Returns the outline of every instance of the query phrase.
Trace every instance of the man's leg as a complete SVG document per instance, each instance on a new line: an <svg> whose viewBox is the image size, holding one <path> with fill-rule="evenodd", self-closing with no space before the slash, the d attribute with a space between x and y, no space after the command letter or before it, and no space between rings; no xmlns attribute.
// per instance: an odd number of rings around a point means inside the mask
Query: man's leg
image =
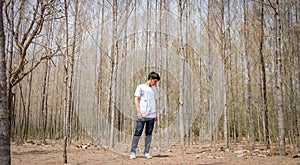
<svg viewBox="0 0 300 165"><path fill-rule="evenodd" d="M132 159L136 158L136 149L137 149L140 137L143 131L144 126L145 122L141 120L137 120L136 123L136 128L132 141L131 149L130 154L130 159Z"/></svg>
<svg viewBox="0 0 300 165"><path fill-rule="evenodd" d="M130 155L130 159L135 159L136 157L136 151L140 137L141 136L133 136L131 148Z"/></svg>
<svg viewBox="0 0 300 165"><path fill-rule="evenodd" d="M145 144L145 148L144 153L145 157L149 158L153 158L152 157L149 153L152 139L152 134L154 126L155 119L151 119L153 120L146 121L146 129Z"/></svg>

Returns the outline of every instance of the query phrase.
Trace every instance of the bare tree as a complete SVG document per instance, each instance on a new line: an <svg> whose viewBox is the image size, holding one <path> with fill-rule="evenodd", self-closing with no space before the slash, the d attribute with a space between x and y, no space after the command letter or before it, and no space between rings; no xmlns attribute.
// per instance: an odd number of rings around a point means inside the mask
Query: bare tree
<svg viewBox="0 0 300 165"><path fill-rule="evenodd" d="M41 58L40 59L32 68L29 68L29 70L25 71L24 70L25 65L27 64L25 59L27 54L27 51L29 47L32 43L34 39L35 38L39 35L43 27L45 20L50 13L50 8L52 7L53 3L54 2L51 2L37 1L33 9L34 9L33 14L33 18L29 24L28 28L20 30L21 27L25 27L22 24L24 19L21 12L25 10L25 4L27 3L21 3L21 11L19 12L20 16L15 28L11 29L13 33L14 40L20 51L20 55L21 59L19 60L18 64L11 73L9 73L11 86L15 85L19 82L26 76L34 69L38 66L43 59L46 59L52 57L49 55L47 55ZM9 17L7 11L6 12L6 18L8 19L8 23L12 23L11 19L14 19ZM11 92L12 94L11 89L7 89ZM20 33L22 31L25 33ZM10 100L9 103L11 102Z"/></svg>
<svg viewBox="0 0 300 165"><path fill-rule="evenodd" d="M24 131L22 140L25 140L26 141L28 137L29 125L30 120L31 120L30 116L31 102L32 87L33 73L31 72L28 78L29 79L28 82L29 80L28 86L27 103L28 101L27 106L27 112L25 122ZM32 68L33 63L33 61L31 66Z"/></svg>
<svg viewBox="0 0 300 165"><path fill-rule="evenodd" d="M3 1L0 1L0 78L0 129L0 151L1 155L0 160L0 164L11 164L10 149L10 128L8 104L7 85L6 69L5 52L5 38L3 24Z"/></svg>
<svg viewBox="0 0 300 165"><path fill-rule="evenodd" d="M266 83L266 75L265 64L265 60L263 52L264 40L264 0L262 0L261 8L260 31L260 45L259 49L260 55L261 71L262 79L262 90L263 98L262 96L263 113L264 129L265 145L267 150L270 149L269 129L268 120L268 111L267 102Z"/></svg>
<svg viewBox="0 0 300 165"><path fill-rule="evenodd" d="M0 160L0 164L7 164L7 165L11 164L10 139L10 128L8 103L7 88L6 64L5 57L5 39L3 21L3 1L0 1L0 147L1 145L0 150L1 155Z"/></svg>
<svg viewBox="0 0 300 165"><path fill-rule="evenodd" d="M222 1L220 5L221 15L221 20L219 30L220 30L221 38L221 44L220 42L221 49L222 67L222 79L223 97L223 116L224 120L223 121L224 139L224 148L227 149L228 149L229 145L228 132L228 116L227 97L227 86L228 88L227 79L227 62L228 56L226 52L227 48L226 37L226 33L225 10L225 1L223 0Z"/></svg>
<svg viewBox="0 0 300 165"><path fill-rule="evenodd" d="M248 2L245 0L244 1L244 38L244 42L245 58L246 62L247 80L247 97L248 103L247 101L248 108L249 122L250 130L250 134L251 148L253 151L254 147L254 134L253 121L253 117L251 103L252 102L251 97L251 80L250 61L248 53L249 51L248 43L249 39L248 14Z"/></svg>
<svg viewBox="0 0 300 165"><path fill-rule="evenodd" d="M279 0L276 0L276 6L274 6L270 1L270 4L273 8L275 13L274 17L275 21L275 28L276 32L275 33L276 43L275 47L276 51L275 50L276 64L276 99L277 103L278 119L279 139L279 149L281 157L286 155L285 150L285 138L284 123L283 106L282 93L283 95L282 88L282 62L281 60L282 44L281 40L282 36L282 30L280 8L281 10Z"/></svg>
<svg viewBox="0 0 300 165"><path fill-rule="evenodd" d="M98 67L97 72L98 70L97 76L96 89L97 109L97 139L99 144L101 138L100 129L102 130L103 124L102 126L100 118L101 116L101 102L101 87L103 75L102 71L103 71L102 67L103 63L103 54L101 50L99 53L100 54ZM100 39L100 45L103 45L104 37L104 17L105 11L104 4L104 0L102 0L102 4L103 5L99 6L99 14L101 10L101 19L99 19L98 24L99 28L100 27L97 31L97 38L99 35ZM97 50L95 56L97 56L98 51ZM100 36L99 34L100 32ZM99 16L100 18L100 15Z"/></svg>
<svg viewBox="0 0 300 165"><path fill-rule="evenodd" d="M10 114L9 116L11 124L11 129L14 130L14 123L17 110L14 110L14 107L16 99L14 99L15 94L13 92L15 84L16 85L24 79L28 75L39 66L42 61L50 58L58 52L55 50L49 54L45 53L39 56L32 55L28 52L32 51L32 45L38 45L34 41L40 36L45 22L53 12L52 8L54 4L54 1L38 1L34 2L24 1L16 1L18 2L12 1L8 1L5 5L4 11L6 16L7 21L7 25L10 36L8 46L10 50L8 54L7 73L8 71L8 103ZM24 131L28 130L27 126L29 119L29 113L30 103L28 103L27 108L27 113L23 110L23 115L24 119L22 120L23 124L21 122L22 130L24 126ZM30 13L26 13L27 9L31 11ZM20 9L15 13L16 8ZM26 133L24 133L24 137L26 137ZM25 105L23 103L23 108Z"/></svg>
<svg viewBox="0 0 300 165"><path fill-rule="evenodd" d="M228 1L227 6L227 10L228 10L227 14L228 26L227 30L228 36L227 38L228 46L229 70L228 76L229 78L229 86L228 84L231 94L231 100L228 102L232 102L232 104L231 106L229 105L231 111L229 111L229 117L231 117L230 123L229 126L229 133L233 132L232 133L232 134L233 135L229 134L229 137L233 137L234 144L236 144L236 121L235 123L236 117L235 118L236 110L236 103L237 101L235 96L234 85L234 77L233 67L234 57L235 55L232 50L232 41L231 43L232 38L231 30L232 20L231 16L232 14L231 10L232 10L230 1ZM230 127L231 125L232 127L232 128Z"/></svg>
<svg viewBox="0 0 300 165"><path fill-rule="evenodd" d="M109 147L112 148L113 148L114 144L114 124L115 120L116 102L116 95L117 77L117 73L118 55L118 38L117 34L118 30L117 18L118 5L117 0L114 0L113 3L113 24L112 28L113 32L112 48L113 58L112 64L111 83L111 117L110 136Z"/></svg>
<svg viewBox="0 0 300 165"><path fill-rule="evenodd" d="M48 108L48 104L47 106L48 101L47 87L49 71L49 62L47 61L45 61L44 77L43 82L42 96L41 103L41 108L39 124L39 134L41 134L42 138L41 136L42 143L45 143L46 137L46 128L47 124Z"/></svg>
<svg viewBox="0 0 300 165"><path fill-rule="evenodd" d="M185 60L183 40L183 15L184 5L182 0L179 0L179 19L180 23L179 27L179 36L180 44L179 48L180 56L180 64L179 83L179 133L181 150L181 154L185 154L184 134L184 101L183 103L184 97L184 80L185 64L184 66Z"/></svg>
<svg viewBox="0 0 300 165"><path fill-rule="evenodd" d="M208 51L209 57L208 57L209 77L208 75L209 79L209 135L210 147L212 147L213 143L213 126L214 128L213 121L213 101L214 99L213 94L214 90L213 81L213 64L212 45L212 39L210 29L208 33ZM210 28L211 26L211 18L212 6L211 1L208 1L208 6L207 23L207 27Z"/></svg>
<svg viewBox="0 0 300 165"><path fill-rule="evenodd" d="M77 45L78 28L78 23L79 7L78 0L75 0L75 4L74 19L73 28L74 28L73 32L71 48L71 52L70 61L69 66L70 64L69 87L69 105L68 103L69 109L69 117L68 115L69 121L69 128L68 132L69 136L68 144L71 144L72 132L72 118L74 111L73 100L73 91L74 75L75 57ZM68 47L67 48L68 50Z"/></svg>
<svg viewBox="0 0 300 165"><path fill-rule="evenodd" d="M64 132L63 149L63 154L64 162L66 165L68 161L67 156L67 149L69 133L69 125L70 101L70 88L69 67L69 49L68 51L69 45L69 27L68 8L69 4L68 4L67 0L64 0L64 4L65 22L65 31L66 29L65 37L66 49L64 55L64 72L65 76L64 83L64 99L63 97L64 103L64 124L63 128Z"/></svg>

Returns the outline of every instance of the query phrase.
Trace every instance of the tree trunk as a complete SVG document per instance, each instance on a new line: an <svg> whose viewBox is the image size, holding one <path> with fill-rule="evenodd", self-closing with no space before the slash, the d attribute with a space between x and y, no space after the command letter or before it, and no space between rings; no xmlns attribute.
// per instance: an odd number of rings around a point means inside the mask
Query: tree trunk
<svg viewBox="0 0 300 165"><path fill-rule="evenodd" d="M12 60L14 52L14 36L13 38L14 33L11 29L9 40L11 44L10 45L9 49L10 51L7 56L8 57L7 62L7 84L8 96L8 100L9 120L10 124L9 128L11 129L11 138L12 136L12 129L11 125L12 113L12 106L11 108L12 102L12 96L13 98L12 91L12 85L10 81L12 72ZM13 29L15 25L14 24L14 14L15 16L14 8L15 0L11 0L11 4L10 8L11 16L10 28ZM2 12L2 7L1 10Z"/></svg>
<svg viewBox="0 0 300 165"><path fill-rule="evenodd" d="M231 112L229 116L230 118L232 115L232 119L230 122L229 126L233 125L231 126L234 128L230 129L229 127L229 133L232 132L232 136L230 133L229 136L229 137L233 137L234 143L235 145L236 143L236 132L235 134L236 128L235 116L236 104L236 99L234 91L234 86L233 79L234 81L232 68L233 66L233 59L234 54L232 50L232 46L231 41L232 40L231 35L231 27L232 23L231 14L231 8L230 1L228 0L227 3L227 8L228 12L227 13L228 27L227 29L228 37L226 40L228 44L228 51L229 67L228 78L231 80L227 81L231 83L228 86L229 89L230 87L231 95L232 98L231 98L230 102L232 102L232 105L230 106Z"/></svg>
<svg viewBox="0 0 300 165"><path fill-rule="evenodd" d="M214 91L213 76L213 60L212 49L211 44L212 46L211 39L211 31L212 30L208 29L208 54L209 56L208 61L209 73L208 77L209 81L209 118L208 124L209 128L209 137L210 147L214 146L213 145L213 132L214 128L213 115L213 105L214 99L213 95ZM208 23L207 27L210 28L211 28L211 16L212 6L211 1L208 1L208 10L207 19Z"/></svg>
<svg viewBox="0 0 300 165"><path fill-rule="evenodd" d="M18 109L20 111L18 112L19 118L17 124L18 125L16 130L16 134L18 139L17 138L17 143L21 144L22 142L23 144L22 133L22 129L23 131L26 116L25 99L24 100L23 90L21 84L17 84L19 85L20 101L20 105Z"/></svg>
<svg viewBox="0 0 300 165"><path fill-rule="evenodd" d="M0 160L0 164L4 164L7 165L11 164L10 141L10 128L8 103L7 86L6 66L5 55L5 39L3 23L3 1L0 1L0 53L0 154L1 152Z"/></svg>
<svg viewBox="0 0 300 165"><path fill-rule="evenodd" d="M186 12L185 17L185 44L183 45L182 45L184 49L184 58L187 64L189 64L189 66L193 66L191 64L193 61L194 60L190 58L189 49L189 44L188 46L189 40L189 27L190 8L189 0L185 0L185 4L184 8ZM184 108L185 110L185 119L187 131L186 135L187 139L188 142L186 143L190 146L191 146L191 142L192 134L191 135L192 128L189 127L191 123L190 122L190 116L193 116L193 112L192 105L189 107L191 108ZM191 86L190 75L189 77L185 76L188 74L183 74L185 75L183 79L183 80L187 80L188 83L184 86ZM190 93L189 89L188 91L187 89L184 93L183 97L185 98L189 97ZM185 62L182 64L185 65ZM185 71L185 67L184 69L184 73ZM193 100L193 98L190 99ZM181 43L183 44L183 42ZM183 100L185 100L184 98ZM194 103L190 103L192 104Z"/></svg>
<svg viewBox="0 0 300 165"><path fill-rule="evenodd" d="M109 147L112 148L114 147L114 126L115 120L116 102L116 96L117 78L117 74L118 56L118 45L117 22L117 15L118 7L117 0L114 0L113 3L113 26L112 24L113 30L113 40L112 45L113 43L113 47L112 54L113 52L112 71L112 75L111 73L112 78L111 81L112 79L111 85L112 83L111 94L111 115L110 136Z"/></svg>
<svg viewBox="0 0 300 165"><path fill-rule="evenodd" d="M163 7L164 3L163 0L158 0L160 1L156 1L156 12L160 13L159 14L159 17L155 17L157 18L156 22L157 21L159 25L158 30L161 32L163 31L163 26L162 22L164 17L163 16ZM158 128L158 148L161 148L162 140L161 132L162 133L160 118L161 119L163 115L162 115L161 114L161 110L158 117L159 119L157 122L157 127L155 128ZM163 46L163 41L162 34L163 33L159 33L159 43L162 48ZM160 49L159 53L160 53L162 57L163 53L162 55L162 49ZM162 71L162 67L160 65L160 73L164 72ZM165 111L165 108L163 108L163 111ZM157 6L159 5L159 10ZM166 113L164 112L162 112L162 114ZM161 65L163 64L161 63L160 63ZM166 82L168 82L167 80ZM159 105L161 104L157 104ZM158 106L160 107L162 106ZM167 78L167 75L166 76ZM167 126L167 123L166 124Z"/></svg>
<svg viewBox="0 0 300 165"><path fill-rule="evenodd" d="M163 19L162 17L161 22L165 22L166 23L162 25L162 30L160 31L167 31L169 30L168 21L169 23L169 18L168 13L164 12L170 10L170 2L167 0L161 0L163 3L163 5L161 4L162 7L160 7L166 9L161 11L162 15L163 13ZM167 137L166 135L167 142L167 146L170 146L170 134L171 134L169 125L170 125L169 119L169 115L167 115L166 118L167 132ZM163 35L162 38L163 46L161 47L165 47L167 48L168 46L169 39L167 35ZM167 70L169 67L169 58L170 60L169 53L169 49L166 49L166 63L165 63ZM168 113L170 111L170 97L168 96L167 95L166 100L167 98L166 103L169 107L167 110L167 112L164 111L162 114ZM171 90L170 89L170 85L167 83L166 86L166 93L169 94ZM169 76L169 72L167 72L165 76L166 78L166 83L167 81L168 83L170 79ZM160 119L161 122L164 119ZM165 107L164 109L165 110Z"/></svg>
<svg viewBox="0 0 300 165"><path fill-rule="evenodd" d="M251 76L250 65L250 61L248 53L249 49L248 44L249 37L248 22L247 18L248 14L248 1L244 0L244 37L245 41L244 42L245 52L245 56L247 72L247 91L248 109L249 121L250 129L250 133L251 149L254 150L255 141L254 140L254 133L253 122L253 118L251 102L252 102L251 97Z"/></svg>
<svg viewBox="0 0 300 165"><path fill-rule="evenodd" d="M102 123L100 119L102 113L101 110L101 93L102 75L102 55L103 57L102 51L96 51L95 57L96 55L97 57L99 52L99 63L97 71L98 71L97 76L96 89L97 109L97 143L100 144L101 138ZM103 45L104 36L104 5L100 5L98 10L101 11L101 24L99 20L98 25L98 27L100 27L97 31L97 35L100 31L100 45ZM102 0L102 4L104 4L104 0ZM97 36L98 38L98 35Z"/></svg>
<svg viewBox="0 0 300 165"><path fill-rule="evenodd" d="M68 126L69 124L68 133L68 142L69 146L71 144L72 132L72 117L74 112L73 95L73 88L74 70L75 62L76 44L77 30L78 22L77 24L78 16L78 11L79 13L78 4L78 0L75 0L75 6L74 21L73 26L74 30L72 38L73 38L72 46L72 50L70 60L69 66L70 72L68 86L68 93L69 91L68 98L69 113L68 115L69 121ZM67 48L68 50L68 47Z"/></svg>
<svg viewBox="0 0 300 165"><path fill-rule="evenodd" d="M105 12L105 8L104 5L103 4L102 6L101 22L101 37L100 42L102 46L104 43L104 27L103 29L105 21L104 18L105 13L103 12ZM99 76L98 74L100 85L102 84L102 65L103 61L102 58L103 54L101 50L99 65ZM100 91L99 96L99 103L100 107L99 107L100 109L99 110L101 114L101 90L98 91ZM102 3L104 4L104 1L106 0L102 0ZM102 89L101 86L98 88ZM100 127L103 129L102 127L104 126ZM101 115L100 113L99 115ZM106 120L108 120L107 118Z"/></svg>
<svg viewBox="0 0 300 165"><path fill-rule="evenodd" d="M263 113L263 118L264 134L265 146L267 150L270 149L269 131L268 118L267 98L266 87L266 76L265 63L263 51L264 39L264 0L262 0L261 10L261 14L260 35L260 45L259 49L260 55L261 68L262 82L262 91L263 95L262 99Z"/></svg>
<svg viewBox="0 0 300 165"><path fill-rule="evenodd" d="M285 148L285 140L284 121L283 107L282 92L282 69L281 52L282 44L281 40L282 34L282 28L280 14L280 7L279 0L276 0L276 7L274 8L275 14L275 26L276 34L275 32L276 44L276 50L275 54L276 60L276 90L276 99L277 103L278 119L279 139L279 151L281 156L285 156L286 155Z"/></svg>
<svg viewBox="0 0 300 165"><path fill-rule="evenodd" d="M27 112L25 122L25 126L23 134L23 139L26 141L28 137L29 125L31 118L30 119L31 113L30 114L31 103L31 99L32 87L33 73L30 73L29 78L28 90L27 101Z"/></svg>
<svg viewBox="0 0 300 165"><path fill-rule="evenodd" d="M46 64L44 71L44 75L43 86L41 100L41 108L40 119L39 117L40 124L39 128L40 128L39 132L41 133L42 137L42 143L45 143L46 135L47 116L47 95L46 90L47 86L48 70L49 65L47 60L45 63L45 66Z"/></svg>
<svg viewBox="0 0 300 165"><path fill-rule="evenodd" d="M128 127L127 125L126 118L124 114L126 111L125 112L126 105L125 101L123 101L121 106L122 108L118 111L121 113L122 117L122 122L120 123L124 124L119 127L121 127L122 133L124 139L123 140L124 143L127 143L126 134L126 128ZM128 40L129 42L128 34L128 30L127 30L130 26L126 20L124 32L124 43L123 48L124 52L122 54L122 60L128 56ZM123 92L121 96L119 96L122 100L126 100L127 96L127 92L126 92L129 87L126 81L126 70L124 69L122 76L122 85L119 89ZM126 0L126 8L125 17L128 21L130 14L131 0ZM124 68L127 68L128 64L126 62L124 65Z"/></svg>
<svg viewBox="0 0 300 165"><path fill-rule="evenodd" d="M300 151L300 122L299 118L300 114L299 107L299 102L296 106L295 110L296 116L295 116L297 120L296 123L297 133L298 131L297 137L296 137L298 142L298 146L297 147L298 151ZM298 83L296 84L295 85L298 92L296 92L296 99L299 100L300 96L299 98L300 78L300 72L298 72L298 78L296 73L296 75L295 75L298 80ZM298 59L298 62L295 61L297 64L298 70L300 70L300 65L299 67L300 61L300 47L298 46L296 46L296 54L298 54L298 56L294 57ZM300 8L298 7L297 6L296 13L296 25L299 25L299 20ZM300 34L298 33L297 32L296 39L296 43L300 43ZM298 1L298 6L300 6L300 1Z"/></svg>
<svg viewBox="0 0 300 165"><path fill-rule="evenodd" d="M68 49L69 45L68 25L68 7L67 0L64 0L65 20L66 36L65 41L66 39L66 48L64 56L64 72L65 76L64 83L64 126L63 133L64 131L63 150L63 154L64 162L66 165L68 161L67 158L67 148L69 125L69 114L70 110L69 101L69 88L70 90L69 85L69 53Z"/></svg>
<svg viewBox="0 0 300 165"><path fill-rule="evenodd" d="M146 24L146 36L144 37L146 37L145 41L146 39L145 46L145 71L147 74L148 70L147 71L148 67L150 69L148 66L148 65L150 58L149 56L148 58L149 53L150 43L150 32L149 28L151 23L151 0L147 0L146 4L147 4L146 21L147 19Z"/></svg>
<svg viewBox="0 0 300 165"><path fill-rule="evenodd" d="M227 51L226 38L226 34L225 27L226 29L225 16L225 2L222 0L221 9L222 16L221 20L221 28L220 28L222 36L221 41L221 45L222 63L222 78L223 96L223 111L224 119L223 123L224 139L224 148L227 150L229 146L228 133L228 123L227 100L227 60L227 56L226 49Z"/></svg>
<svg viewBox="0 0 300 165"><path fill-rule="evenodd" d="M179 38L180 40L180 45L179 49L180 55L180 63L179 68L180 66L179 77L179 134L180 138L181 154L185 154L185 150L184 135L185 134L184 127L184 101L184 83L185 61L183 40L183 31L182 27L183 11L183 4L182 0L179 0L179 4L180 28L179 32L180 34Z"/></svg>

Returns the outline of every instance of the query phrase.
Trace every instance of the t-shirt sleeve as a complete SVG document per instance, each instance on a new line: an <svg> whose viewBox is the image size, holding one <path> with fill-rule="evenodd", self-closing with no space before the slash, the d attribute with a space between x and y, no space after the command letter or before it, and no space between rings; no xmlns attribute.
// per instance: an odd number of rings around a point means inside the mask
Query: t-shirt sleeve
<svg viewBox="0 0 300 165"><path fill-rule="evenodd" d="M142 93L142 90L140 85L138 85L135 91L134 96L141 97Z"/></svg>
<svg viewBox="0 0 300 165"><path fill-rule="evenodd" d="M154 86L155 98L155 99L159 99L159 96L157 91L155 87Z"/></svg>

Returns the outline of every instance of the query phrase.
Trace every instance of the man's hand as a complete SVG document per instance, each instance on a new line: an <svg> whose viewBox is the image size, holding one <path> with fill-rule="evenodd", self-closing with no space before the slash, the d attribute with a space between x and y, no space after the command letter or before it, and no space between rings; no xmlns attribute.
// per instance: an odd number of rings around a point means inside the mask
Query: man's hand
<svg viewBox="0 0 300 165"><path fill-rule="evenodd" d="M140 98L141 97L135 96L134 103L135 107L137 111L137 115L138 119L142 119L142 115L140 109L139 110L140 106L139 104Z"/></svg>
<svg viewBox="0 0 300 165"><path fill-rule="evenodd" d="M157 123L159 121L159 117L160 116L156 115L155 120Z"/></svg>
<svg viewBox="0 0 300 165"><path fill-rule="evenodd" d="M142 114L139 110L137 113L137 115L138 119L142 119Z"/></svg>

